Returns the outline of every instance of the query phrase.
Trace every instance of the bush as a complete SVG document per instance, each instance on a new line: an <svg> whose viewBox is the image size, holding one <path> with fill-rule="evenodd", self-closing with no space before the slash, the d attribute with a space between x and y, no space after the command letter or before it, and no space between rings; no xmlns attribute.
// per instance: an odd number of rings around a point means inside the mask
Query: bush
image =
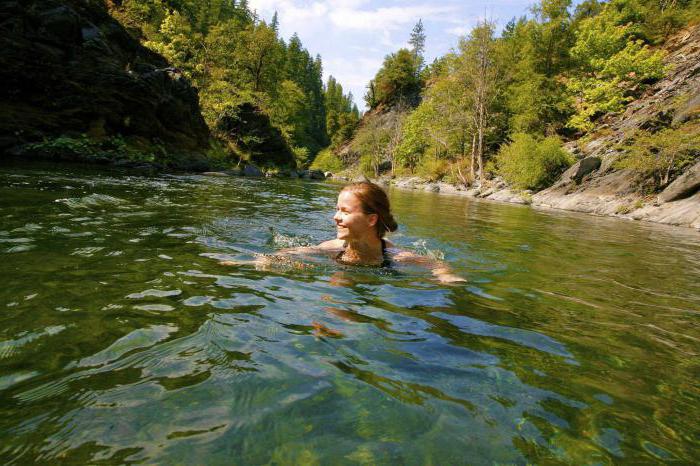
<svg viewBox="0 0 700 466"><path fill-rule="evenodd" d="M94 140L85 135L76 137L64 136L46 139L42 142L27 145L26 150L30 153L42 157L63 160L69 160L93 162L107 162L113 160L127 160L135 162L160 163L166 165L169 161L166 152L161 146L155 145L146 150L135 147L119 135L100 140Z"/></svg>
<svg viewBox="0 0 700 466"><path fill-rule="evenodd" d="M227 147L225 143L214 138L211 142L210 147L206 153L206 157L212 168L221 169L229 168L238 161L231 146Z"/></svg>
<svg viewBox="0 0 700 466"><path fill-rule="evenodd" d="M557 137L550 137L540 140L528 134L518 133L513 136L511 143L501 147L496 157L497 172L511 185L520 189L531 189L538 190L548 186L556 179L559 174L573 163L573 157L561 147L561 143Z"/></svg>
<svg viewBox="0 0 700 466"><path fill-rule="evenodd" d="M344 168L343 164L339 157L335 155L331 149L325 149L317 154L317 156L309 168L313 170L329 171L335 173L341 172Z"/></svg>
<svg viewBox="0 0 700 466"><path fill-rule="evenodd" d="M448 164L449 172L446 176L446 181L452 184L467 186L470 186L475 182L471 175L471 163L469 158L459 158Z"/></svg>
<svg viewBox="0 0 700 466"><path fill-rule="evenodd" d="M620 168L627 168L639 172L653 180L655 190L659 190L666 185L686 167L700 158L700 123L696 122L684 125L678 128L667 128L655 133L641 131L634 136L632 144L626 147L626 155L616 164Z"/></svg>
<svg viewBox="0 0 700 466"><path fill-rule="evenodd" d="M308 166L310 152L308 148L299 146L292 146L291 149L295 159L297 167L302 168Z"/></svg>
<svg viewBox="0 0 700 466"><path fill-rule="evenodd" d="M362 174L369 178L377 176L376 159L370 154L365 154L360 157L359 162L359 167Z"/></svg>
<svg viewBox="0 0 700 466"><path fill-rule="evenodd" d="M416 169L416 174L421 177L429 181L438 181L444 178L450 170L449 163L443 159L438 159L431 157L427 157L422 159Z"/></svg>

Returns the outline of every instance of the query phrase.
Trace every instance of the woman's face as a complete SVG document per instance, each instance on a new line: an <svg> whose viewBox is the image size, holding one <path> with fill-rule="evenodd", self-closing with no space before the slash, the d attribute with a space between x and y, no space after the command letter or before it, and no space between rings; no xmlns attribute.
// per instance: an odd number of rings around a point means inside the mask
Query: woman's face
<svg viewBox="0 0 700 466"><path fill-rule="evenodd" d="M342 191L339 196L337 203L336 212L333 218L336 224L337 232L337 238L343 240L361 240L366 238L371 235L376 235L375 225L378 219L377 214L366 214L363 212L360 200L352 193L348 191Z"/></svg>

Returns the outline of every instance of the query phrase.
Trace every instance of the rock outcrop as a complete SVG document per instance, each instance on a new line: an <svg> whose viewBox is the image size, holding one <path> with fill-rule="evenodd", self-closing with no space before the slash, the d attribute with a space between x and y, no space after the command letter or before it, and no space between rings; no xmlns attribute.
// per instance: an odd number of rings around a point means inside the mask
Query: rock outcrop
<svg viewBox="0 0 700 466"><path fill-rule="evenodd" d="M166 149L175 165L205 167L203 156L199 155L208 147L209 131L201 115L197 92L177 69L171 68L164 58L143 47L108 13L102 1L58 0L0 0L0 79L4 85L0 88L0 154L25 144L61 135L76 136L84 134L96 139L119 135L141 147L160 147Z"/></svg>
<svg viewBox="0 0 700 466"><path fill-rule="evenodd" d="M660 202L670 202L689 197L700 189L700 160L696 164L675 180L661 192L658 198Z"/></svg>
<svg viewBox="0 0 700 466"><path fill-rule="evenodd" d="M568 144L568 149L582 159L563 174L553 186L535 194L532 199L532 205L606 215L619 216L642 220L700 228L700 194L699 167L697 163L690 167L663 191L659 197L645 195L640 191L640 176L631 170L616 168L616 161L620 159L624 141L640 129L652 131L700 118L700 26L696 25L679 33L667 41L665 47L669 53L666 60L670 70L667 77L654 84L641 98L631 103L623 114L616 117L609 118L598 129L598 133L582 144L577 141Z"/></svg>

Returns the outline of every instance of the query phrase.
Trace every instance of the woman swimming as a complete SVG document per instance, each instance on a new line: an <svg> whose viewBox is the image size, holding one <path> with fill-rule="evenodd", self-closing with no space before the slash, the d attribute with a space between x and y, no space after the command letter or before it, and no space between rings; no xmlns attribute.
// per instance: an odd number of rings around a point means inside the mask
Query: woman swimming
<svg viewBox="0 0 700 466"><path fill-rule="evenodd" d="M384 190L376 184L367 181L350 184L344 187L339 194L333 219L336 225L336 239L329 240L312 247L303 247L281 250L273 256L264 256L252 262L258 265L279 261L272 258L281 258L292 255L305 255L321 251L333 255L336 261L347 265L385 267L390 266L392 262L420 265L430 269L434 277L443 283L464 282L464 279L451 273L446 265L430 258L395 248L393 244L384 239L385 233L395 231L398 226L391 213L389 200ZM238 265L242 262L224 261L222 265Z"/></svg>

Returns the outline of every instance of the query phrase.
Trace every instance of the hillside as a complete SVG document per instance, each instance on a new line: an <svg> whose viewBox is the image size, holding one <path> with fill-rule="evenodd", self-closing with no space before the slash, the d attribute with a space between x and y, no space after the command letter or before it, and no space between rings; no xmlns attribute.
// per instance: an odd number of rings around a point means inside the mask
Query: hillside
<svg viewBox="0 0 700 466"><path fill-rule="evenodd" d="M648 90L643 97L631 103L623 114L614 118L597 128L596 132L588 138L570 143L565 146L581 160L567 170L553 186L535 194L531 200L534 205L605 215L619 215L636 219L700 228L700 160L689 166L658 195L644 193L644 179L633 170L616 168L616 163L625 154L625 141L642 130L657 132L671 125L683 125L700 132L700 26L695 26L677 34L668 41L665 46L669 53L665 62L672 67L670 73ZM576 180L576 172L586 172L585 166L594 167L600 163L598 168Z"/></svg>

